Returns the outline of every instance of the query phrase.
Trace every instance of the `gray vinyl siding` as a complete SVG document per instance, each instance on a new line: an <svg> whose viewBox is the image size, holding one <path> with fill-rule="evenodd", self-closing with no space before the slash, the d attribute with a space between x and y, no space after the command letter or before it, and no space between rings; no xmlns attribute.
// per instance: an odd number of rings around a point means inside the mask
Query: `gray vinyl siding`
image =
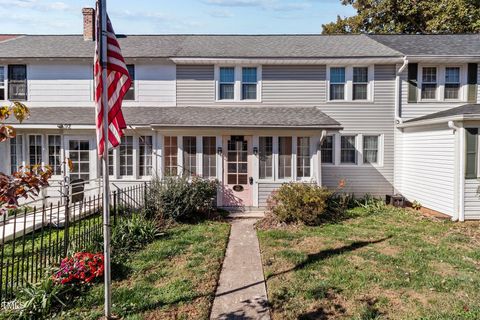
<svg viewBox="0 0 480 320"><path fill-rule="evenodd" d="M375 65L374 78L374 102L342 104L336 103L327 103L321 107L324 112L341 123L344 128L341 134L382 134L384 139L383 158L384 156L383 166L361 165L322 165L322 184L328 187L336 189L340 180L345 178L346 184L344 191L360 196L366 193L381 197L393 192L394 140L394 114L395 92L395 65Z"/></svg>
<svg viewBox="0 0 480 320"><path fill-rule="evenodd" d="M176 70L177 78L177 105L193 105L212 104L215 100L214 65L177 65L177 72Z"/></svg>
<svg viewBox="0 0 480 320"><path fill-rule="evenodd" d="M283 183L259 183L258 188L258 197L259 197L258 201L259 207L266 207L268 199L272 192L278 189L282 184Z"/></svg>
<svg viewBox="0 0 480 320"><path fill-rule="evenodd" d="M466 179L465 182L465 192L464 196L465 202L465 219L467 220L476 219L480 219L480 180L476 179Z"/></svg>
<svg viewBox="0 0 480 320"><path fill-rule="evenodd" d="M294 104L298 104L307 103L316 104L325 102L326 88L326 65L299 65L301 66L292 65L288 66L284 65L266 65L262 67L262 99L263 103Z"/></svg>

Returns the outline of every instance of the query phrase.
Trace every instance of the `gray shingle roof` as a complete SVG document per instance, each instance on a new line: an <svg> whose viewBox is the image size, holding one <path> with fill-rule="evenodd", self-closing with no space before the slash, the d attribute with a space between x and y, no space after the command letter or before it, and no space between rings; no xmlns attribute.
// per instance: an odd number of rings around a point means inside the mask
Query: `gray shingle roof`
<svg viewBox="0 0 480 320"><path fill-rule="evenodd" d="M451 117L465 115L480 115L480 104L468 104L461 106L442 111L419 117L406 121L405 123L436 119L438 118Z"/></svg>
<svg viewBox="0 0 480 320"><path fill-rule="evenodd" d="M480 34L451 34L449 35L369 35L370 38L383 44L406 55L444 55L453 56L457 55L462 56L480 56Z"/></svg>
<svg viewBox="0 0 480 320"><path fill-rule="evenodd" d="M316 107L245 107L234 106L230 107L123 107L123 112L128 125L145 125L185 127L274 127L323 128L340 128L340 123L331 118ZM95 117L93 107L32 107L30 118L22 123L27 124L50 124L93 125Z"/></svg>
<svg viewBox="0 0 480 320"><path fill-rule="evenodd" d="M118 35L124 57L214 57L281 58L319 58L342 57L399 57L400 53L364 35L219 35ZM0 43L0 58L93 58L94 46L94 41L84 41L82 35L25 35Z"/></svg>

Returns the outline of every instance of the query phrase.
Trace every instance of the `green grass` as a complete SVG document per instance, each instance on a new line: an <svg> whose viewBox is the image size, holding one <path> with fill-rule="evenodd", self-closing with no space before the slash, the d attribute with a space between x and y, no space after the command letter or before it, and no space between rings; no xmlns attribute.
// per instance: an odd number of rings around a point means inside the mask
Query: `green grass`
<svg viewBox="0 0 480 320"><path fill-rule="evenodd" d="M457 223L424 218L411 211L396 210L369 216L360 208L350 211L351 218L341 222L314 227L295 227L278 230L258 230L269 300L272 306L272 319L473 319L480 319L480 226L479 222Z"/></svg>
<svg viewBox="0 0 480 320"><path fill-rule="evenodd" d="M122 268L115 268L112 274L114 278L112 288L113 313L125 319L208 319L209 314L224 256L230 228L227 223L217 222L205 222L197 224L176 226L168 230L166 235L147 246L144 250L134 253L130 259L124 263ZM103 285L96 285L77 301L76 305L63 316L64 319L98 319L103 313Z"/></svg>

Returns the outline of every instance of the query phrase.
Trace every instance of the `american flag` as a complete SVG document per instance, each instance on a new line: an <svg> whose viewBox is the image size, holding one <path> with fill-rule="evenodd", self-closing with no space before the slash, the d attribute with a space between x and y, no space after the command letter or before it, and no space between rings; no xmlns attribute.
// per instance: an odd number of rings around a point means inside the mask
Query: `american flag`
<svg viewBox="0 0 480 320"><path fill-rule="evenodd" d="M126 129L126 123L122 113L121 106L123 98L131 85L131 80L118 42L110 20L107 16L107 70L108 106L108 143L107 148L114 148L118 146L123 135L123 130ZM104 107L102 103L102 79L101 50L100 43L102 39L101 34L101 22L98 8L97 6L96 26L97 30L96 37L96 49L94 69L95 81L96 124L98 149L98 156L103 156L105 146L103 125L104 123Z"/></svg>

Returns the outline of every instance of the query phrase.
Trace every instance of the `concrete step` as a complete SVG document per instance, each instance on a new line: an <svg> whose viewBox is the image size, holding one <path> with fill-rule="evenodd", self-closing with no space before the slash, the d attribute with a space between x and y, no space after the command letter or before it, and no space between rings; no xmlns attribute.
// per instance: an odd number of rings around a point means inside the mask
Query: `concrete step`
<svg viewBox="0 0 480 320"><path fill-rule="evenodd" d="M237 219L250 219L254 218L256 219L260 219L265 217L265 211L263 210L258 209L256 210L236 211L231 211L228 216L228 218Z"/></svg>

